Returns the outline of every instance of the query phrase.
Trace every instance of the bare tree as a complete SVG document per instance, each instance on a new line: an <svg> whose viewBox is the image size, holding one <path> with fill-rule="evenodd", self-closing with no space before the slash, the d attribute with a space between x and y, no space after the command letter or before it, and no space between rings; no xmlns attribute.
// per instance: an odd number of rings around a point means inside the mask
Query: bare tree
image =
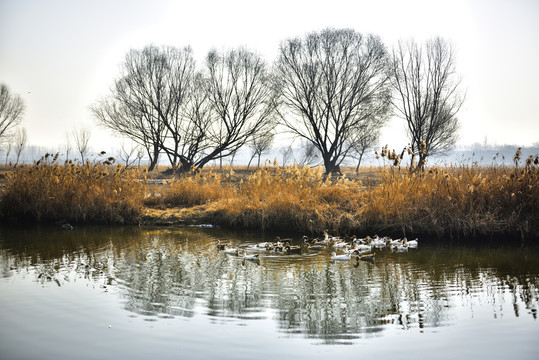
<svg viewBox="0 0 539 360"><path fill-rule="evenodd" d="M4 83L0 83L0 141L11 135L10 131L21 122L24 111L24 104L22 98L16 94L11 94L8 87Z"/></svg>
<svg viewBox="0 0 539 360"><path fill-rule="evenodd" d="M91 131L89 128L81 127L81 128L73 130L73 137L76 149L81 156L81 163L84 164L85 162L85 157L88 152L89 148L89 142L91 135Z"/></svg>
<svg viewBox="0 0 539 360"><path fill-rule="evenodd" d="M202 167L210 161L234 155L250 138L257 136L267 125L273 113L274 104L269 71L261 58L253 53L243 49L231 51L225 54L212 51L207 56L205 71L195 72L195 64L189 47L179 50L171 47L159 48L150 46L141 51L131 50L124 63L124 74L116 83L111 96L102 100L92 107L93 114L102 125L146 147L152 163L150 169L155 165L159 152L165 152L173 167L180 166L184 171Z"/></svg>
<svg viewBox="0 0 539 360"><path fill-rule="evenodd" d="M65 160L67 163L69 160L69 154L71 151L72 150L71 135L68 131L66 131L65 136L65 141L64 145L65 155L66 159Z"/></svg>
<svg viewBox="0 0 539 360"><path fill-rule="evenodd" d="M317 33L308 34L304 39L289 39L281 44L276 76L283 106L280 112L281 121L291 132L304 139L313 143L319 151L327 173L340 172L339 166L349 152L352 136L364 123L379 119L386 119L390 109L390 87L387 51L380 38L373 35L363 35L349 29L336 30L327 29Z"/></svg>
<svg viewBox="0 0 539 360"><path fill-rule="evenodd" d="M447 151L456 142L459 125L456 115L460 109L465 97L460 91L460 81L455 68L455 52L452 45L440 38L436 38L426 42L424 47L419 46L415 41L399 42L393 52L392 70L394 82L394 88L397 94L394 105L400 116L406 121L410 144L413 154L412 164L415 156L419 156L419 167L423 167L428 156L433 154Z"/></svg>
<svg viewBox="0 0 539 360"><path fill-rule="evenodd" d="M299 160L299 164L302 165L310 165L318 161L319 160L318 151L315 145L311 142L307 141L303 141L300 145L301 153L301 157Z"/></svg>
<svg viewBox="0 0 539 360"><path fill-rule="evenodd" d="M11 139L7 139L9 140L5 142L5 154L6 152L5 161L5 165L8 165L9 156L11 152L13 147L13 143Z"/></svg>
<svg viewBox="0 0 539 360"><path fill-rule="evenodd" d="M207 123L206 134L208 141L193 163L197 168L203 167L207 162L232 155L246 144L249 140L262 136L268 132L274 126L275 94L272 84L271 74L267 66L260 56L245 49L239 49L221 53L214 51L210 51L206 60L206 87L207 101L209 105L209 118L213 120Z"/></svg>
<svg viewBox="0 0 539 360"><path fill-rule="evenodd" d="M286 166L289 161L290 161L294 158L294 154L293 149L291 144L289 144L289 145L281 147L279 150L279 154L280 153L282 157L282 161L281 165L284 166Z"/></svg>
<svg viewBox="0 0 539 360"><path fill-rule="evenodd" d="M125 164L125 168L123 169L126 169L134 163L137 159L141 151L140 145L139 145L135 143L131 143L130 145L126 145L126 143L122 142L120 146L119 158Z"/></svg>
<svg viewBox="0 0 539 360"><path fill-rule="evenodd" d="M260 136L252 138L249 144L249 148L251 149L251 157L248 163L247 168L249 168L252 161L257 156L257 168L261 167L260 166L260 161L262 155L270 150L276 134L272 131L268 131Z"/></svg>
<svg viewBox="0 0 539 360"><path fill-rule="evenodd" d="M137 167L140 168L141 161L144 156L144 151L143 147L139 146L137 149L136 157L137 161Z"/></svg>
<svg viewBox="0 0 539 360"><path fill-rule="evenodd" d="M22 127L17 130L17 131L14 136L14 144L15 148L14 148L16 155L16 164L18 164L20 159L21 154L27 144L27 133L26 128Z"/></svg>
<svg viewBox="0 0 539 360"><path fill-rule="evenodd" d="M359 173L359 168L361 164L363 156L367 150L376 146L380 137L382 125L376 122L372 122L367 124L354 134L351 141L351 148L350 157L351 157L357 160L356 169L356 173Z"/></svg>
<svg viewBox="0 0 539 360"><path fill-rule="evenodd" d="M119 135L127 137L145 148L150 159L149 171L152 171L157 163L160 152L164 151L173 165L178 162L180 144L185 141L184 137L186 129L182 125L183 118L182 107L191 89L195 63L190 47L183 48L147 46L142 50L130 50L124 59L121 76L116 80L109 96L97 102L91 109L94 116L101 125L110 129Z"/></svg>

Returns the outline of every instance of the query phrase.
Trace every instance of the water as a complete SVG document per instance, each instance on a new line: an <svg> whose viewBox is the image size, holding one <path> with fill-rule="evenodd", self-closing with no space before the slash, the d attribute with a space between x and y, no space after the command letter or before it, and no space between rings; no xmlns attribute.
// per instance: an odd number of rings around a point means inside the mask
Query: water
<svg viewBox="0 0 539 360"><path fill-rule="evenodd" d="M48 228L15 228L4 225L0 230L0 359L113 359L123 358L248 359L361 357L431 359L479 358L484 359L536 359L538 351L539 250L533 248L495 244L466 246L420 239L419 248L403 253L378 250L374 263L331 262L329 252L294 255L262 254L258 263L243 261L241 257L227 255L215 248L217 239L241 247L274 239L268 235L244 232L237 233L216 229L182 228L78 228L67 233Z"/></svg>

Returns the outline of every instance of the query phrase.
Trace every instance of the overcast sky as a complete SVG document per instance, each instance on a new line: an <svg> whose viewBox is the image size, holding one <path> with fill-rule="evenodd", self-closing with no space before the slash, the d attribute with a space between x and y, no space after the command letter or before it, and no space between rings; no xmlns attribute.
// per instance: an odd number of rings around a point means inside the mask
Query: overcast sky
<svg viewBox="0 0 539 360"><path fill-rule="evenodd" d="M325 28L352 28L360 32L378 34L390 49L398 39L413 39L421 41L438 35L454 43L457 51L457 65L467 97L459 116L461 127L459 144L480 143L530 145L539 141L539 119L537 112L539 101L539 0L477 0L461 1L345 0L317 1L309 0L235 1L99 0L0 0L0 82L7 84L12 92L21 95L26 105L23 123L27 130L30 144L60 148L65 142L65 133L83 126L92 127L92 148L110 150L119 144L105 130L97 128L88 109L99 97L106 95L119 71L119 67L127 51L132 48L141 48L148 44L192 47L197 58L202 59L210 48L222 50L243 46L260 53L270 62L275 59L280 41ZM398 148L406 143L403 120L393 119L383 133L382 142Z"/></svg>

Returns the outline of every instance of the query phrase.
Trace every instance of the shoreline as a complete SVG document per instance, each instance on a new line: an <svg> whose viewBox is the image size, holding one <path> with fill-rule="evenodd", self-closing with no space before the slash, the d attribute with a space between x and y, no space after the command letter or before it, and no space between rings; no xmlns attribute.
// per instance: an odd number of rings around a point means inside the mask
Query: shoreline
<svg viewBox="0 0 539 360"><path fill-rule="evenodd" d="M357 174L325 177L320 168L270 166L253 170L228 167L222 170L206 169L200 173L184 174L163 178L163 173L147 174L138 170L126 171L119 166L107 166L100 164L59 166L53 162L13 169L2 181L0 196L0 222L52 224L62 221L77 224L158 226L213 225L234 230L242 229L266 232L283 232L319 236L326 230L335 235L369 235L423 237L454 239L503 238L513 242L526 241L536 242L539 237L539 196L536 185L539 181L539 166L478 168L474 167L431 168L419 173L397 168L368 168Z"/></svg>

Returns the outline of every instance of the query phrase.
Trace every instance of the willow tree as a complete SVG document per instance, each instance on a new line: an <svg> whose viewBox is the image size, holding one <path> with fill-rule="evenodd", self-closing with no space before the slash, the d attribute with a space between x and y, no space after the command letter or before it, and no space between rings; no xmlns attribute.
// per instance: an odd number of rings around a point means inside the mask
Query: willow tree
<svg viewBox="0 0 539 360"><path fill-rule="evenodd" d="M457 115L464 101L464 96L460 90L460 79L456 71L455 60L455 52L452 45L439 37L426 42L424 47L418 45L415 41L399 42L393 51L392 60L393 86L397 95L394 101L394 105L397 112L406 122L407 130L414 159L419 156L419 166L423 167L428 156L446 151L456 142L459 125Z"/></svg>
<svg viewBox="0 0 539 360"><path fill-rule="evenodd" d="M288 39L281 44L276 70L276 81L281 95L280 120L294 134L313 144L320 153L327 173L340 173L340 164L349 153L353 139L361 129L365 128L365 124L374 121L380 123L384 122L390 110L390 76L387 51L379 37L372 35L364 35L350 29L327 29L320 32L309 33L305 38Z"/></svg>
<svg viewBox="0 0 539 360"><path fill-rule="evenodd" d="M207 55L205 68L200 75L203 83L200 87L205 93L198 95L198 101L195 101L197 111L191 111L193 118L199 117L203 120L204 139L200 143L199 150L196 157L192 159L192 165L199 169L212 160L217 160L233 155L240 149L254 139L262 137L274 128L275 107L276 103L271 71L263 59L257 53L241 48L225 52L211 51Z"/></svg>
<svg viewBox="0 0 539 360"><path fill-rule="evenodd" d="M184 121L183 107L192 88L192 81L195 70L195 61L190 47L180 49L173 47L158 47L151 45L139 50L132 49L126 55L121 67L121 74L114 84L109 95L96 103L91 109L94 116L101 125L110 129L117 134L130 139L145 148L150 159L150 171L156 166L160 152L164 152L169 158L171 165L179 162L179 149L185 138L180 125Z"/></svg>
<svg viewBox="0 0 539 360"><path fill-rule="evenodd" d="M141 51L132 49L127 55L122 67L122 73L112 89L111 94L92 107L92 112L100 124L146 147L151 160L150 171L156 163L159 153L165 153L174 169L178 167L185 171L202 167L210 161L232 155L253 138L270 127L275 104L269 69L259 56L245 49L234 50L223 53L210 50L203 69L197 69L190 48L178 49L171 47L158 48L154 46L148 46Z"/></svg>

